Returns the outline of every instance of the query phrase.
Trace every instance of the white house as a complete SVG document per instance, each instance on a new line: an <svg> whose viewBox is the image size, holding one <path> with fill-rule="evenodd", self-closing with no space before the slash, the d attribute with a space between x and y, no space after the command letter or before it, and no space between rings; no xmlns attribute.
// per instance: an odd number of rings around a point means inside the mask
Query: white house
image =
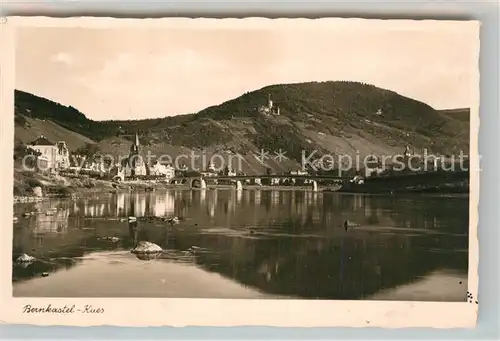
<svg viewBox="0 0 500 341"><path fill-rule="evenodd" d="M358 175L357 175L352 179L350 181L351 183L358 184L364 184L364 178L362 176Z"/></svg>
<svg viewBox="0 0 500 341"><path fill-rule="evenodd" d="M158 161L150 167L150 174L153 175L160 176L164 176L167 180L171 179L175 177L175 169L172 165L168 164L169 165L160 164Z"/></svg>
<svg viewBox="0 0 500 341"><path fill-rule="evenodd" d="M296 171L290 171L290 175L306 176L309 174L307 173L309 172L305 171L299 169Z"/></svg>
<svg viewBox="0 0 500 341"><path fill-rule="evenodd" d="M39 167L43 170L55 171L57 167L57 160L58 150L57 146L46 138L46 137L42 135L31 143L31 148L35 150L41 154L39 157Z"/></svg>
<svg viewBox="0 0 500 341"><path fill-rule="evenodd" d="M65 141L59 141L55 144L49 140L43 135L42 135L30 144L30 148L31 148L42 154L38 157L39 161L39 165L40 169L44 170L48 170L53 172L57 170L63 169L67 169L70 165L69 149L68 148Z"/></svg>

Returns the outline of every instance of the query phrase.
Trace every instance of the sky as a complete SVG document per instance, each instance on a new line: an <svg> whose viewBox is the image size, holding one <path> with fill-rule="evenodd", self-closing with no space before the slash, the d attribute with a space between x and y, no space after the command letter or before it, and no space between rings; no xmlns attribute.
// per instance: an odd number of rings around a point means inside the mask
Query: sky
<svg viewBox="0 0 500 341"><path fill-rule="evenodd" d="M242 27L223 26L198 28L190 26L97 28L73 27L24 27L18 29L16 43L16 88L76 108L93 120L154 118L197 112L209 106L215 105L268 85L314 81L345 80L369 83L424 102L437 109L470 107L475 105L475 89L478 79L478 29L469 23L425 21L407 21L404 26L387 20L354 22L342 20L328 25L271 25Z"/></svg>

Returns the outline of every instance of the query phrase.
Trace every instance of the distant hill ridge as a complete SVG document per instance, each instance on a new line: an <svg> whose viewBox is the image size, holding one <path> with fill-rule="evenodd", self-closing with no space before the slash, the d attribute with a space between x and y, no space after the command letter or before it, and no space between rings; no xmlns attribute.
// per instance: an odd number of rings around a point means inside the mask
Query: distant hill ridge
<svg viewBox="0 0 500 341"><path fill-rule="evenodd" d="M63 130L74 139L74 143L67 141L70 149L75 149L83 143L95 142L104 153L126 153L130 145L130 136L136 132L140 134L141 144L153 153L170 153L174 156L189 150L204 150L210 153L219 152L237 152L245 156L247 170L257 172L268 166L276 171L297 166L303 152L308 153L315 151L319 154L378 155L400 153L407 144L417 151L426 148L430 151L443 154L453 154L469 148L469 109L438 111L426 104L400 95L396 92L357 82L331 81L272 85L247 93L218 105L212 106L193 114L153 119L120 121L92 121L76 109L18 90L15 94L16 140L23 141L35 122L44 122L48 131L42 133L51 139L51 130ZM262 149L272 152L281 149L291 160L279 164L273 161L266 165L261 164L251 155ZM267 105L269 96L274 106L280 108L280 115L263 115L259 108Z"/></svg>

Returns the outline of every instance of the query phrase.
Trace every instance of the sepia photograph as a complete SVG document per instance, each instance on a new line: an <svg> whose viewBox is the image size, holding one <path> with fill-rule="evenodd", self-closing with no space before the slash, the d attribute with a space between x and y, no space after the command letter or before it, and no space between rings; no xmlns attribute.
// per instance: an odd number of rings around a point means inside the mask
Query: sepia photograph
<svg viewBox="0 0 500 341"><path fill-rule="evenodd" d="M3 179L5 192L12 192L12 218L9 222L11 251L10 296L25 300L19 311L27 315L73 312L101 313L99 305L31 304L30 298L96 299L100 298L213 299L263 300L271 302L296 301L426 302L463 303L477 310L477 255L477 233L478 157L477 152L479 27L478 22L344 19L316 20L285 19L235 20L200 19L170 20L164 25L114 25L119 19L107 19L108 25L71 24L79 20L61 19L41 25L22 24L15 28L13 53L12 118L12 179Z"/></svg>

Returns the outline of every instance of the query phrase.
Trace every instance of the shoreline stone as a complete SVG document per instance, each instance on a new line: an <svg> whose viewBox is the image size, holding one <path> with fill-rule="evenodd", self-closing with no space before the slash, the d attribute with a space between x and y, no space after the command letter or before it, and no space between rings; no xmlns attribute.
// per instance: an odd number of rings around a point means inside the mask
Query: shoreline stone
<svg viewBox="0 0 500 341"><path fill-rule="evenodd" d="M24 253L16 259L16 262L19 263L28 263L33 262L35 261L35 257L29 256L28 254Z"/></svg>
<svg viewBox="0 0 500 341"><path fill-rule="evenodd" d="M145 241L140 241L135 248L131 250L132 253L139 254L155 253L159 253L163 252L163 249L158 245L151 242Z"/></svg>

